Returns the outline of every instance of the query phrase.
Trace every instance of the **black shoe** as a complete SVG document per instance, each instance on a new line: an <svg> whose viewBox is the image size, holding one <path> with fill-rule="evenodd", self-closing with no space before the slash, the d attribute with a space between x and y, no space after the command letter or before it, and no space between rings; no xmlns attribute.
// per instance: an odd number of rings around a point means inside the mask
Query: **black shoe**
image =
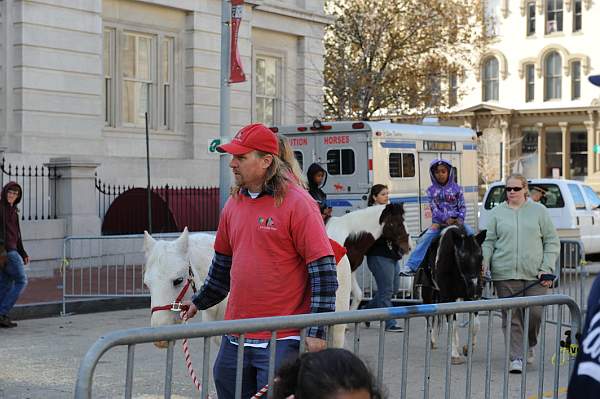
<svg viewBox="0 0 600 399"><path fill-rule="evenodd" d="M406 270L401 270L399 273L400 276L405 277L414 277L416 274L416 272L409 269L404 269Z"/></svg>
<svg viewBox="0 0 600 399"><path fill-rule="evenodd" d="M401 327L396 325L397 326L394 326L386 328L385 329L386 332L402 332L405 330Z"/></svg>
<svg viewBox="0 0 600 399"><path fill-rule="evenodd" d="M369 321L365 321L365 326L366 328L370 328L371 324L371 322Z"/></svg>
<svg viewBox="0 0 600 399"><path fill-rule="evenodd" d="M3 328L12 328L17 326L17 323L14 322L10 320L11 319L7 316L3 315L4 316L0 316L0 327Z"/></svg>

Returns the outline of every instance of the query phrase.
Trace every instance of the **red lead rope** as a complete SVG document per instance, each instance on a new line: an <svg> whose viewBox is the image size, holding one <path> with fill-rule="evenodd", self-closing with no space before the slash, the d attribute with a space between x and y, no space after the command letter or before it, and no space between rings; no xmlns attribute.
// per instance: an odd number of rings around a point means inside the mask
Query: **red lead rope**
<svg viewBox="0 0 600 399"><path fill-rule="evenodd" d="M188 267L189 276L186 283L173 303L169 305L157 306L151 308L151 314L157 311L167 310L172 311L181 311L184 323L188 322L187 311L189 310L189 306L180 303L191 285L194 293L196 293L196 287L193 279L194 275L190 264ZM188 372L197 390L200 391L202 387L197 377L191 361L191 357L187 338L182 341L183 351ZM268 385L266 385L257 392L251 399L256 399L262 397L268 390ZM212 399L209 395L207 399Z"/></svg>

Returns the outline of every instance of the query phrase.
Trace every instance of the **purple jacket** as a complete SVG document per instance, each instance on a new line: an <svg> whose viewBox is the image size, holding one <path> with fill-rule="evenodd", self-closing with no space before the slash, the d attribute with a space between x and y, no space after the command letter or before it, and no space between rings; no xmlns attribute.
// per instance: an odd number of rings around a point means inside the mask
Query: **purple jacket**
<svg viewBox="0 0 600 399"><path fill-rule="evenodd" d="M450 218L455 218L459 219L459 223L464 223L466 208L463 194L461 186L456 183L454 179L454 171L450 162L443 159L436 159L431 162L430 167L430 176L432 184L427 190L430 206L432 213L432 223L441 224L445 224L446 220ZM448 182L443 186L438 183L434 176L433 169L440 163L445 164L449 169L449 175Z"/></svg>

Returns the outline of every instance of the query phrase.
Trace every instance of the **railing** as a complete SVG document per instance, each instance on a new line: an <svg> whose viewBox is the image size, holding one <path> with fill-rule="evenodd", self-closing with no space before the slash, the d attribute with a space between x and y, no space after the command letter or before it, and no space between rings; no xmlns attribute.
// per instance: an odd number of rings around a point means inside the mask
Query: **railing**
<svg viewBox="0 0 600 399"><path fill-rule="evenodd" d="M21 185L23 191L21 201L19 205L21 212L21 220L25 221L55 219L57 218L56 207L57 196L51 193L56 193L56 185L57 179L61 177L57 175L56 168L51 166L33 166L13 165L9 163L3 158L0 167L0 186L4 187L5 183L9 181L14 181Z"/></svg>
<svg viewBox="0 0 600 399"><path fill-rule="evenodd" d="M139 344L161 341L169 341L166 356L166 370L161 366L164 373L164 398L170 398L172 394L174 347L175 340L187 338L204 338L204 351L194 351L202 359L202 398L208 398L209 381L210 337L240 333L239 339L242 343L247 332L270 331L269 386L273 380L277 330L296 328L301 330L300 352L303 350L305 333L309 326L353 323L353 352L358 354L360 345L365 346L369 338L373 338L371 353L374 357L378 386L384 385L399 398L416 397L485 397L507 397L519 391L522 398L529 397L526 392L536 392L537 397L548 397L544 390L552 386L551 397L558 398L561 383L567 382L575 359L560 348L565 326L560 316L557 325L547 328L542 318L537 362L529 366L524 362L520 381L510 378L508 372L509 352L501 336L503 332L510 342L510 323L504 328L500 327L500 321L492 317L492 312L502 310L507 312L510 320L512 311L524 308L525 330L529 323L530 311L533 306L565 306L569 309L571 323L568 327L575 333L581 332L581 313L576 303L566 295L546 295L540 296L430 305L422 305L355 311L198 323L150 328L139 328L113 332L102 337L90 348L80 364L74 395L76 399L91 399L94 372L103 355L113 347L127 346L125 381L125 398L132 398L135 351L143 348ZM451 366L451 348L457 326L452 317L448 317L448 331L444 350L434 354L430 345L432 323L438 316L468 314L467 347L475 346L474 318L487 317L481 332L487 332L483 351L476 355L468 349L465 366ZM361 322L403 318L405 331L399 342L387 335L381 322L378 334L359 333ZM393 367L384 368L384 361L394 356ZM524 333L523 353L528 354L528 338ZM243 363L244 350L238 350L238 367ZM240 381L241 370L237 368L236 381ZM115 358L111 356L111 368L116 367ZM561 367L566 361L570 367ZM238 389L236 398L241 397Z"/></svg>
<svg viewBox="0 0 600 399"><path fill-rule="evenodd" d="M182 186L174 187L167 184L163 186L155 186L151 188L152 213L152 222L151 227L148 218L148 203L146 189L123 185L115 185L107 184L96 177L95 185L97 192L98 215L103 222L102 234L116 235L141 233L145 230L162 233L181 231L186 225L190 231L212 231L217 229L219 214L219 189L215 187ZM122 202L116 203L121 195L126 195ZM113 203L118 206L112 209Z"/></svg>

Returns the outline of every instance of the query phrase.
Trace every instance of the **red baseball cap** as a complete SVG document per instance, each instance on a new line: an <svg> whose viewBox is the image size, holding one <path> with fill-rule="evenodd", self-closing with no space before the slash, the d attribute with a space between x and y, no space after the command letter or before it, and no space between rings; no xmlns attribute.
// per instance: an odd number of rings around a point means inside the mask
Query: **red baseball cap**
<svg viewBox="0 0 600 399"><path fill-rule="evenodd" d="M225 152L234 155L242 155L254 150L258 150L267 153L278 155L279 149L278 139L275 134L268 127L260 123L248 125L239 130L230 143L224 144L217 147L217 151L224 153Z"/></svg>

